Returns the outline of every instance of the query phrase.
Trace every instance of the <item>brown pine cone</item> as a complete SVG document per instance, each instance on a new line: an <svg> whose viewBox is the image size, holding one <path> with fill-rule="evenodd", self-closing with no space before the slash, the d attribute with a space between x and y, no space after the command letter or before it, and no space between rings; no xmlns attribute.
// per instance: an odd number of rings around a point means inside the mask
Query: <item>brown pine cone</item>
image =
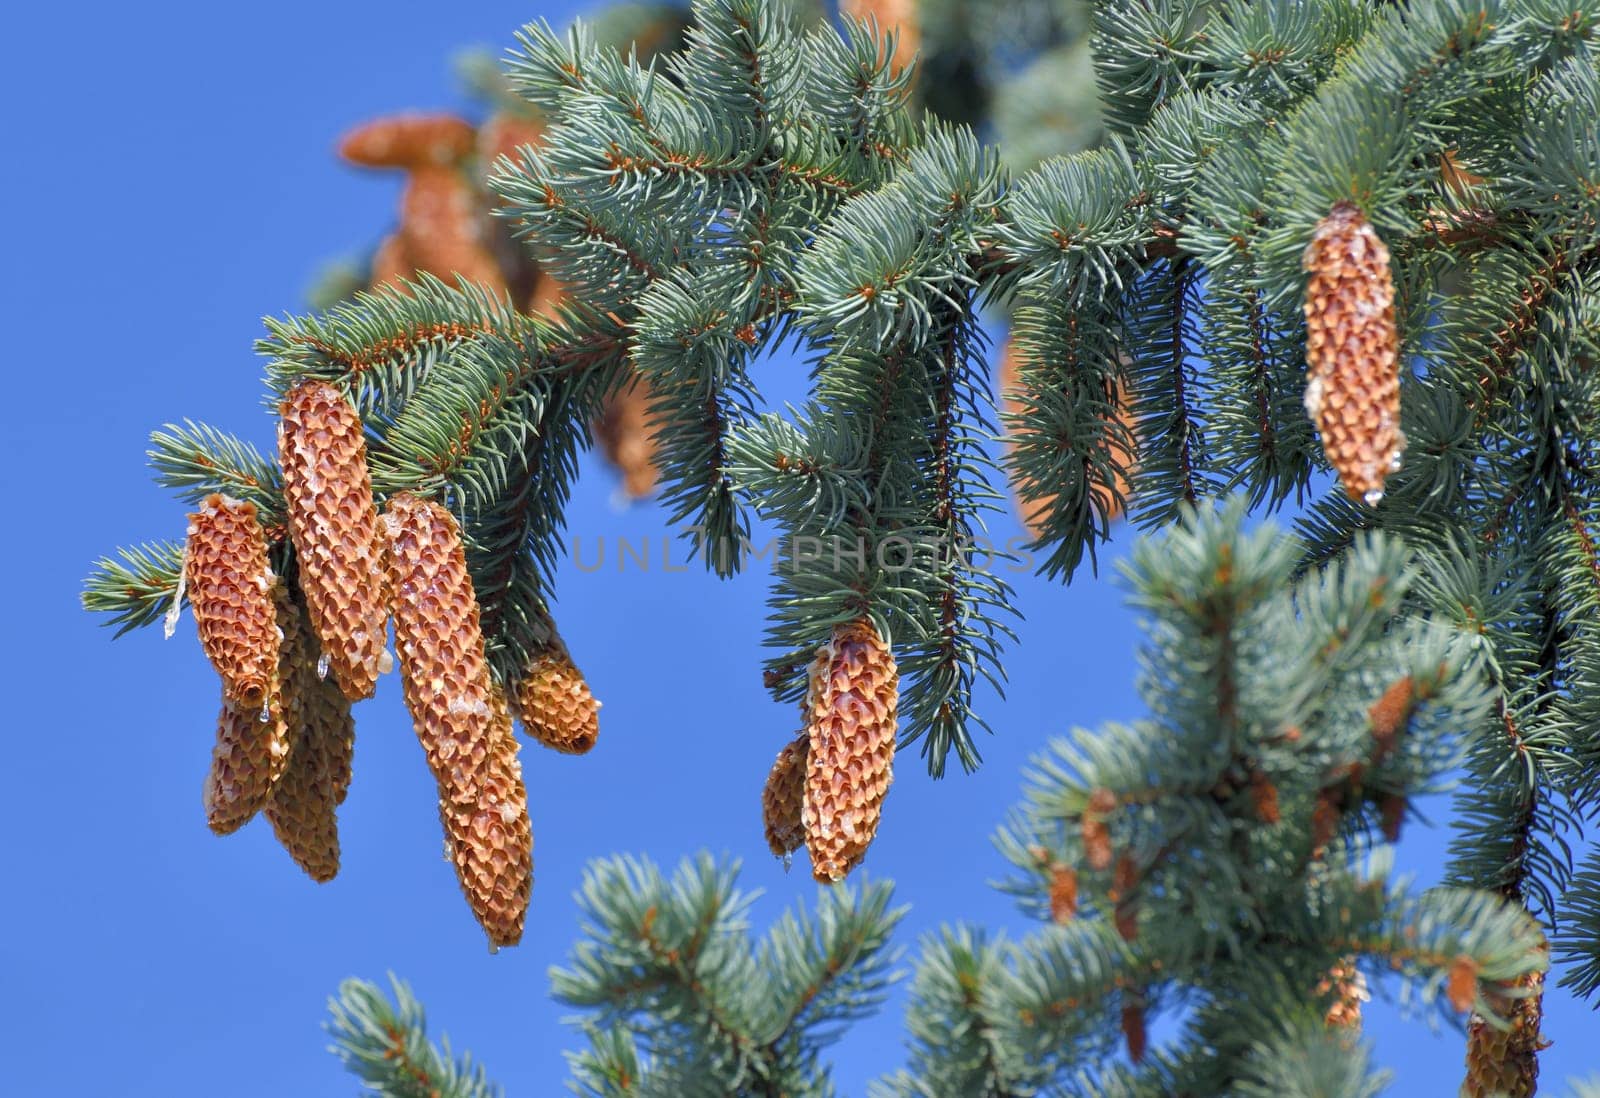
<svg viewBox="0 0 1600 1098"><path fill-rule="evenodd" d="M812 665L806 703L807 765L801 818L816 880L824 882L840 881L863 857L879 825L883 801L892 778L898 695L898 673L892 654L870 622L864 619L837 627L830 641L821 647Z"/></svg>
<svg viewBox="0 0 1600 1098"><path fill-rule="evenodd" d="M519 148L528 145L537 146L541 143L545 127L543 121L524 115L500 110L488 118L477 130L476 138L478 157L485 171L493 172L495 163L503 156L516 161Z"/></svg>
<svg viewBox="0 0 1600 1098"><path fill-rule="evenodd" d="M1130 488L1125 474L1133 470L1134 455L1128 446L1113 443L1110 450L1121 471L1115 473L1109 483L1095 483L1089 488L1093 497L1101 506L1105 519L1108 523L1122 516L1123 503L1129 499ZM1027 405L1022 389L1021 366L1014 342L1008 338L1002 349L997 370L1001 409L1008 419L1024 412ZM1014 507L1025 529L1036 538L1043 533L1045 519L1056 504L1052 497L1024 499L1022 492L1025 485L1013 469L1010 477ZM1132 437L1133 418L1125 387L1118 382L1113 395L1113 406L1117 419ZM1009 451L1011 445L1009 438L1002 444Z"/></svg>
<svg viewBox="0 0 1600 1098"><path fill-rule="evenodd" d="M538 272L532 295L529 298L525 311L531 315L554 321L559 319L559 308L566 300L566 287L545 269Z"/></svg>
<svg viewBox="0 0 1600 1098"><path fill-rule="evenodd" d="M242 709L258 711L267 703L279 655L279 638L271 592L274 578L268 559L266 538L254 505L214 493L205 499L200 510L190 516L185 557L185 585L205 653L223 680L225 694Z"/></svg>
<svg viewBox="0 0 1600 1098"><path fill-rule="evenodd" d="M451 856L464 892L489 936L492 950L520 942L533 884L532 848L533 842L526 790L519 758L520 747L513 732L512 719L503 691L495 684L490 701L493 721L487 772L476 803L465 805L441 800L441 814L445 818Z"/></svg>
<svg viewBox="0 0 1600 1098"><path fill-rule="evenodd" d="M921 43L921 27L916 0L840 0L839 11L842 16L862 22L875 21L880 34L886 36L892 31L895 35L895 48L888 60L892 71L897 73L911 63L918 53Z"/></svg>
<svg viewBox="0 0 1600 1098"><path fill-rule="evenodd" d="M317 648L304 612L286 588L280 588L278 607L285 638L284 659L280 665L288 724L296 738L287 769L273 788L264 810L281 845L312 879L323 883L336 876L341 861L336 812L348 789L354 733L351 703L337 686L316 676Z"/></svg>
<svg viewBox="0 0 1600 1098"><path fill-rule="evenodd" d="M1469 1021L1465 1079L1460 1090L1461 1098L1531 1098L1537 1092L1538 1072L1538 1052L1547 1046L1541 1034L1543 973L1535 972L1523 978L1522 986L1529 994L1522 999L1486 992L1485 996L1509 1026L1502 1028L1476 1013Z"/></svg>
<svg viewBox="0 0 1600 1098"><path fill-rule="evenodd" d="M464 119L442 114L407 113L374 120L349 131L339 142L339 155L348 162L364 166L411 169L459 164L473 151L477 136L474 127Z"/></svg>
<svg viewBox="0 0 1600 1098"><path fill-rule="evenodd" d="M1362 1004L1370 998L1365 977L1356 966L1353 958L1346 958L1331 966L1328 975L1317 985L1316 992L1327 999L1328 1004L1325 1014L1325 1023L1330 1029L1359 1029L1362 1021Z"/></svg>
<svg viewBox="0 0 1600 1098"><path fill-rule="evenodd" d="M402 493L389 500L384 517L390 540L389 561L396 639L405 699L438 786L447 847L470 904L494 947L515 944L520 938L531 886L531 834L515 740L510 736L508 711L492 678L484 650L479 608L466 565L459 529L452 515L439 504Z"/></svg>
<svg viewBox="0 0 1600 1098"><path fill-rule="evenodd" d="M1321 435L1324 451L1349 496L1375 505L1381 498L1386 477L1399 468L1405 441L1400 430L1399 341L1394 309L1395 293L1387 248L1355 205L1342 201L1318 224L1302 261L1309 274L1304 306L1307 329L1306 357L1309 377L1304 402Z"/></svg>
<svg viewBox="0 0 1600 1098"><path fill-rule="evenodd" d="M429 272L450 283L458 276L504 295L507 286L500 265L488 247L483 199L466 174L457 167L432 165L414 168L402 197L400 231L406 254L417 270Z"/></svg>
<svg viewBox="0 0 1600 1098"><path fill-rule="evenodd" d="M785 859L786 868L792 853L803 845L805 840L802 813L809 742L807 735L802 735L782 748L769 772L762 794L762 808L765 837L769 848L775 856Z"/></svg>
<svg viewBox="0 0 1600 1098"><path fill-rule="evenodd" d="M654 390L642 375L635 374L626 384L611 395L592 425L593 434L607 460L617 468L622 477L624 493L633 500L648 497L656 486L658 475L655 464L657 449L654 425L649 412Z"/></svg>
<svg viewBox="0 0 1600 1098"><path fill-rule="evenodd" d="M294 741L282 709L282 698L275 687L266 707L244 708L224 695L211 766L203 787L202 801L210 830L219 835L231 834L267 805L271 791L287 769Z"/></svg>
<svg viewBox="0 0 1600 1098"><path fill-rule="evenodd" d="M584 754L597 742L599 702L594 699L585 680L559 637L553 637L551 642L535 653L517 686L516 713L528 735L544 745L567 754Z"/></svg>
<svg viewBox="0 0 1600 1098"><path fill-rule="evenodd" d="M371 259L368 277L368 288L374 290L385 287L404 290L402 284L416 273L416 269L407 252L405 241L399 233L392 233L381 241Z"/></svg>
<svg viewBox="0 0 1600 1098"><path fill-rule="evenodd" d="M386 667L387 598L383 540L374 504L362 424L355 410L334 386L312 378L296 385L282 401L279 444L289 531L299 562L299 579L316 638L337 683L351 701L370 697L378 676Z"/></svg>

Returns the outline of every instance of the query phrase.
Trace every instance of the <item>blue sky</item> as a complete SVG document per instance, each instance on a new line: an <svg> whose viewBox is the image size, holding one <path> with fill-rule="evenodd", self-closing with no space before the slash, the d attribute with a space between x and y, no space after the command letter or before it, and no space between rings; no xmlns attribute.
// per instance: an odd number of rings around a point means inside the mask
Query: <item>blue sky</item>
<svg viewBox="0 0 1600 1098"><path fill-rule="evenodd" d="M359 710L355 784L341 816L345 869L332 885L312 885L275 846L263 821L226 840L207 832L199 802L218 694L187 617L173 641L149 630L117 642L76 604L90 561L117 544L182 535L183 508L151 483L142 460L148 431L180 416L209 421L270 445L253 342L262 314L295 309L320 262L371 246L390 222L398 184L339 166L331 146L349 124L399 108L464 105L448 61L460 46L503 46L519 24L541 13L560 23L571 7L490 2L462 5L285 0L273 5L26 5L11 15L11 56L0 74L10 111L6 283L11 382L3 488L12 505L0 551L13 584L11 626L3 635L9 761L4 766L12 884L0 913L0 1017L11 1048L4 1089L14 1094L217 1095L351 1094L356 1086L324 1051L324 1000L343 976L404 975L428 1005L434 1025L480 1056L513 1096L556 1094L572 1037L547 994L547 972L578 934L572 894L588 857L631 850L669 864L703 846L746 859L745 885L765 889L758 922L814 891L802 868L786 876L762 846L756 801L770 759L792 732L792 708L771 703L759 685L763 575L719 583L699 571L563 569L558 620L604 705L600 747L583 759L526 750L538 881L524 945L490 957L443 860L431 782L392 678ZM988 837L1018 792L1020 766L1055 732L1140 713L1132 688L1136 629L1114 582L1083 580L1071 588L1016 576L1022 640L1009 655L1010 697L985 708L996 729L979 774L933 783L906 757L868 866L913 906L902 940L953 918L1021 929L1010 904L985 883L1004 871ZM1461 1043L1375 1004L1367 1025L1407 1096L1454 1093ZM585 539L661 537L660 510L612 508L613 478L589 460L571 512L571 532ZM897 1002L837 1046L838 1081L849 1096L901 1062ZM1591 1012L1553 994L1544 1077L1552 1083L1595 1063L1578 1044ZM1442 857L1444 830L1412 827L1400 859L1429 880ZM775 398L801 392L801 367L775 360L761 379ZM996 540L1016 532L1005 515Z"/></svg>

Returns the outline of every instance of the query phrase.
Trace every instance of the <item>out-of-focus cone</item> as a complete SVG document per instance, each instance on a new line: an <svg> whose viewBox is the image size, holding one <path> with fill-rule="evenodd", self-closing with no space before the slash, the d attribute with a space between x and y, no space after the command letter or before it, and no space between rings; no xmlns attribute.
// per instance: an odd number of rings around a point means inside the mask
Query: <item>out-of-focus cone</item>
<svg viewBox="0 0 1600 1098"><path fill-rule="evenodd" d="M1345 958L1332 967L1316 989L1319 995L1326 997L1328 1004L1324 1021L1329 1028L1359 1029L1362 1021L1362 1004L1371 998L1365 977L1356 966L1353 958Z"/></svg>
<svg viewBox="0 0 1600 1098"><path fill-rule="evenodd" d="M407 255L418 270L432 273L450 283L459 277L502 294L506 292L506 282L500 266L489 246L482 198L464 171L452 166L430 166L413 169L402 197L400 233Z"/></svg>
<svg viewBox="0 0 1600 1098"><path fill-rule="evenodd" d="M416 272L416 267L409 257L402 236L397 232L384 238L372 256L368 278L368 288L373 290L383 287L399 288L401 283L411 278Z"/></svg>
<svg viewBox="0 0 1600 1098"><path fill-rule="evenodd" d="M1532 1098L1538 1089L1538 1052L1547 1045L1541 1034L1543 973L1535 971L1522 979L1522 989L1528 993L1520 998L1491 994L1486 997L1510 1026L1503 1028L1476 1014L1469 1020L1465 1078L1460 1091L1462 1098Z"/></svg>
<svg viewBox="0 0 1600 1098"><path fill-rule="evenodd" d="M467 171L466 162L473 154L484 152L480 132L469 122L451 115L417 113L385 117L355 128L342 139L339 153L352 164L404 170L409 176L401 201L399 230L382 243L372 262L368 286L395 285L421 271L452 283L458 276L502 294L507 290L507 279L489 241L487 202ZM509 123L498 123L491 141L514 141Z"/></svg>
<svg viewBox="0 0 1600 1098"><path fill-rule="evenodd" d="M593 433L604 455L620 472L625 493L634 500L644 498L654 490L657 480L656 458L657 446L649 408L654 398L650 383L641 375L636 374L612 395L593 424Z"/></svg>
<svg viewBox="0 0 1600 1098"><path fill-rule="evenodd" d="M862 22L875 21L882 34L893 32L895 39L893 55L889 58L891 71L898 72L912 62L921 47L921 29L916 0L840 0L839 9L841 16Z"/></svg>
<svg viewBox="0 0 1600 1098"><path fill-rule="evenodd" d="M483 168L491 172L501 156L516 160L518 151L522 146L539 146L545 129L542 121L528 116L499 110L478 128L476 136L476 148Z"/></svg>
<svg viewBox="0 0 1600 1098"><path fill-rule="evenodd" d="M362 424L355 410L333 385L311 378L293 387L280 405L279 450L290 536L299 562L299 580L321 652L336 681L351 701L372 696L378 675L386 668L387 598L383 540L374 503Z"/></svg>
<svg viewBox="0 0 1600 1098"><path fill-rule="evenodd" d="M340 156L350 163L364 166L410 170L427 167L457 165L474 150L476 139L474 127L464 119L445 114L412 112L378 119L356 127L341 138L338 149Z"/></svg>
<svg viewBox="0 0 1600 1098"><path fill-rule="evenodd" d="M880 822L883 802L892 778L898 699L898 671L892 654L870 621L864 619L837 627L830 641L820 648L811 668L805 712L808 749L801 820L815 878L823 882L840 881L863 858Z"/></svg>
<svg viewBox="0 0 1600 1098"><path fill-rule="evenodd" d="M1090 490L1102 504L1108 523L1122 515L1121 501L1128 500L1130 488L1125 474L1132 472L1134 457L1127 446L1113 444L1111 450L1119 469L1109 485L1095 484ZM1014 416L1026 408L1022 394L1021 364L1013 341L1008 339L1002 349L998 370L998 385L1004 417ZM1012 498L1019 518L1029 533L1036 537L1044 533L1044 521L1054 507L1054 499L1047 497L1030 500L1023 497L1020 483L1013 472L1012 481ZM1119 383L1112 399L1118 420L1131 439L1132 435L1132 413L1125 388ZM1009 439L1003 444L1009 452Z"/></svg>

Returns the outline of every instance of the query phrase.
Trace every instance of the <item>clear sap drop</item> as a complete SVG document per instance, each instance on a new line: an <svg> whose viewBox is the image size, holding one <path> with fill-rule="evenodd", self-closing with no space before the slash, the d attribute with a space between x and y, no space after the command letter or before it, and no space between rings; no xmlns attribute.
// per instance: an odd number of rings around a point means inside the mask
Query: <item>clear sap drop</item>
<svg viewBox="0 0 1600 1098"><path fill-rule="evenodd" d="M393 670L395 663L393 653L386 648L380 651L377 662L377 667L379 674L387 674Z"/></svg>
<svg viewBox="0 0 1600 1098"><path fill-rule="evenodd" d="M781 858L782 866L785 873L787 873L792 869L793 859L793 852L785 852Z"/></svg>
<svg viewBox="0 0 1600 1098"><path fill-rule="evenodd" d="M1370 506L1375 506L1384 498L1384 490L1375 488L1368 491L1363 495L1363 499L1366 504Z"/></svg>
<svg viewBox="0 0 1600 1098"><path fill-rule="evenodd" d="M496 955L500 950L500 946L491 941L488 945L488 951L490 955Z"/></svg>
<svg viewBox="0 0 1600 1098"><path fill-rule="evenodd" d="M187 576L187 541L171 603L164 616L163 627L164 639L172 639L180 617L186 590Z"/></svg>
<svg viewBox="0 0 1600 1098"><path fill-rule="evenodd" d="M269 722L271 718L269 706L263 706L258 715L258 719L259 723L265 724Z"/></svg>
<svg viewBox="0 0 1600 1098"><path fill-rule="evenodd" d="M319 681L325 681L329 672L330 659L328 654L324 653L319 656L316 667L316 673Z"/></svg>

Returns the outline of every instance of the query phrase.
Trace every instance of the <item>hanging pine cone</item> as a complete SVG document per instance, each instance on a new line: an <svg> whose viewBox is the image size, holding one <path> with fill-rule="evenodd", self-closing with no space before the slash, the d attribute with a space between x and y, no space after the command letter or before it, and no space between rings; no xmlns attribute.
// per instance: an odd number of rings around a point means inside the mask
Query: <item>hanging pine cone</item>
<svg viewBox="0 0 1600 1098"><path fill-rule="evenodd" d="M401 201L400 232L408 258L418 270L430 272L451 283L459 277L504 294L505 280L499 264L489 248L482 199L466 174L457 167L431 165L413 168Z"/></svg>
<svg viewBox="0 0 1600 1098"><path fill-rule="evenodd" d="M264 810L281 845L312 879L322 883L336 876L341 861L336 815L337 806L343 802L349 783L354 733L351 704L336 684L317 677L317 648L304 612L284 585L278 592L279 621L284 632L284 658L280 665L288 726L296 738L286 771L272 789Z"/></svg>
<svg viewBox="0 0 1600 1098"><path fill-rule="evenodd" d="M762 794L762 811L765 837L769 848L774 855L786 859L805 842L802 814L809 740L803 734L781 750L768 775Z"/></svg>
<svg viewBox="0 0 1600 1098"><path fill-rule="evenodd" d="M438 787L448 850L468 900L494 947L514 944L520 939L531 887L531 836L516 744L509 727L509 713L489 671L479 620L480 612L467 569L459 530L453 516L439 504L402 493L390 499L384 517L390 540L390 573L396 637L405 699Z"/></svg>
<svg viewBox="0 0 1600 1098"><path fill-rule="evenodd" d="M870 622L865 619L837 627L830 641L820 648L811 668L806 707L808 754L801 820L816 879L823 882L839 881L863 858L879 824L883 801L890 783L895 740L899 677L893 656Z"/></svg>
<svg viewBox="0 0 1600 1098"><path fill-rule="evenodd" d="M1130 496L1130 486L1126 477L1134 468L1135 454L1127 441L1133 439L1133 417L1126 388L1119 380L1113 388L1110 400L1115 422L1112 428L1112 440L1108 448L1115 464L1110 482L1098 481L1090 485L1090 493L1107 523L1117 520ZM1003 414L1007 420L1026 413L1028 402L1023 386L1019 357L1014 340L1008 339L1002 348L997 371L997 384ZM1045 520L1056 505L1054 496L1024 498L1023 491L1030 487L1013 468L1010 476L1012 501L1018 517L1025 529L1036 538L1044 533ZM1009 436L1002 442L1008 453L1013 445Z"/></svg>
<svg viewBox="0 0 1600 1098"><path fill-rule="evenodd" d="M284 581L279 579L266 599L274 614L274 644L278 655L268 681L266 704L244 707L222 691L222 712L216 724L216 745L211 752L211 769L202 792L207 827L221 836L237 831L266 806L292 762L299 720L299 705L293 690L286 690L283 675L293 672L293 660L299 649L298 639L289 633L295 625L277 612ZM286 643L277 643L278 628L284 630Z"/></svg>
<svg viewBox="0 0 1600 1098"><path fill-rule="evenodd" d="M1318 224L1302 261L1310 273L1304 306L1307 329L1306 355L1308 371L1305 404L1322 438L1324 452L1350 497L1374 504L1381 498L1386 477L1399 468L1404 442L1400 429L1399 349L1394 307L1395 295L1388 250L1355 205L1342 201Z"/></svg>
<svg viewBox="0 0 1600 1098"><path fill-rule="evenodd" d="M534 654L517 686L516 709L525 731L540 743L564 753L584 754L594 746L597 740L599 702L594 699L587 684L560 638L554 638Z"/></svg>
<svg viewBox="0 0 1600 1098"><path fill-rule="evenodd" d="M213 493L205 499L200 510L190 516L185 557L185 585L205 653L223 680L225 695L243 710L258 711L267 704L279 655L279 639L271 593L274 577L268 560L266 539L254 505Z"/></svg>
<svg viewBox="0 0 1600 1098"><path fill-rule="evenodd" d="M378 675L386 668L387 597L382 538L374 505L362 425L357 413L334 386L319 380L305 380L292 389L282 401L279 444L289 531L299 561L300 583L318 643L336 682L352 702L372 695Z"/></svg>
<svg viewBox="0 0 1600 1098"><path fill-rule="evenodd" d="M382 240L371 258L368 275L368 289L376 290L386 286L397 289L402 288L400 284L409 279L416 273L415 265L411 260L402 236L398 233L392 233Z"/></svg>
<svg viewBox="0 0 1600 1098"><path fill-rule="evenodd" d="M658 477L656 466L657 443L650 408L654 397L651 385L642 375L637 374L611 395L592 424L592 432L604 455L621 473L623 491L631 499L644 499L654 490Z"/></svg>
<svg viewBox="0 0 1600 1098"><path fill-rule="evenodd" d="M1327 1027L1337 1029L1359 1029L1362 1021L1362 1004L1370 998L1365 977L1355 965L1354 958L1347 957L1334 964L1316 989L1318 995L1324 997L1328 1004L1324 1018Z"/></svg>
<svg viewBox="0 0 1600 1098"><path fill-rule="evenodd" d="M1537 1092L1538 1072L1538 1052L1546 1046L1541 1034L1543 973L1534 971L1521 980L1527 997L1515 998L1486 992L1485 997L1508 1024L1503 1029L1476 1013L1469 1022L1465 1078L1460 1091L1462 1098L1531 1098Z"/></svg>
<svg viewBox="0 0 1600 1098"><path fill-rule="evenodd" d="M898 73L909 65L918 53L921 43L921 24L916 0L840 0L839 11L842 16L861 22L875 21L880 35L895 34L894 53L887 58L892 72Z"/></svg>
<svg viewBox="0 0 1600 1098"><path fill-rule="evenodd" d="M202 798L209 828L219 836L235 832L267 804L271 791L287 769L294 741L284 714L275 676L267 706L248 708L238 705L224 694L211 766L204 784Z"/></svg>
<svg viewBox="0 0 1600 1098"><path fill-rule="evenodd" d="M510 711L503 691L494 683L490 701L492 720L487 769L475 803L466 804L441 800L441 814L446 818L451 858L465 894L488 934L493 949L520 942L533 884L532 852L533 842L526 792Z"/></svg>
<svg viewBox="0 0 1600 1098"><path fill-rule="evenodd" d="M339 154L350 163L372 167L412 169L461 163L473 150L477 139L475 128L467 121L451 115L416 113L406 113L379 119L366 123L347 133L340 141Z"/></svg>

